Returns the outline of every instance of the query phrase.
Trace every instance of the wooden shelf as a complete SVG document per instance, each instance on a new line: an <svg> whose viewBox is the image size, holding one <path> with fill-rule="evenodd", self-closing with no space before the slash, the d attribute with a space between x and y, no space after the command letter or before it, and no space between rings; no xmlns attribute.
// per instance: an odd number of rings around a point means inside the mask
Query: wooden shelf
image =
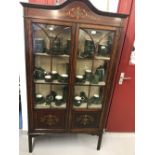
<svg viewBox="0 0 155 155"><path fill-rule="evenodd" d="M47 82L44 80L34 80L34 83L37 84L47 84L60 85L68 85L68 83L60 83L59 81L55 80L51 82Z"/></svg>
<svg viewBox="0 0 155 155"><path fill-rule="evenodd" d="M71 57L70 56L65 54L61 55L53 55L45 53L32 53L36 56L41 56L54 57L67 58Z"/></svg>
<svg viewBox="0 0 155 155"><path fill-rule="evenodd" d="M93 84L89 82L81 83L75 83L75 86L105 86L106 84L104 81L102 82L97 83L99 84Z"/></svg>
<svg viewBox="0 0 155 155"><path fill-rule="evenodd" d="M92 59L97 60L108 60L109 62L110 58L109 56L96 56L93 58L89 58L77 57L79 60L94 60Z"/></svg>
<svg viewBox="0 0 155 155"><path fill-rule="evenodd" d="M55 105L55 103L53 102L49 105L48 105L45 103L39 104L35 104L34 108L37 109L65 109L66 107L66 103L63 104L59 106Z"/></svg>

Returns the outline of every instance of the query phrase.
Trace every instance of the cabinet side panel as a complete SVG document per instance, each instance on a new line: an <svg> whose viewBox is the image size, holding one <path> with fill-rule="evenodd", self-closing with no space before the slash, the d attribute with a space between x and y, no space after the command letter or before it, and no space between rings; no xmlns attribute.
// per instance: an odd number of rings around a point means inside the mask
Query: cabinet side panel
<svg viewBox="0 0 155 155"><path fill-rule="evenodd" d="M33 90L32 83L32 55L31 51L32 49L31 45L32 43L30 37L31 39L31 30L30 32L31 23L30 19L24 19L25 35L25 49L26 65L26 73L27 89L27 98L28 114L28 130L30 133L33 129L33 108L32 103L33 105L33 98L32 94ZM26 12L26 10L23 11Z"/></svg>

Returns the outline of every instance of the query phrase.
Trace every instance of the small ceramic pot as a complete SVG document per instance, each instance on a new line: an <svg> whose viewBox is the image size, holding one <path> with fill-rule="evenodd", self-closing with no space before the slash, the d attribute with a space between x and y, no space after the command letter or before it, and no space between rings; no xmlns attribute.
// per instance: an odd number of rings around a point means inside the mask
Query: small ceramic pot
<svg viewBox="0 0 155 155"><path fill-rule="evenodd" d="M106 55L107 53L108 55L108 49L106 45L99 45L98 48L98 54L102 56Z"/></svg>
<svg viewBox="0 0 155 155"><path fill-rule="evenodd" d="M67 40L67 44L65 50L65 54L69 54L70 53L71 45L71 40Z"/></svg>
<svg viewBox="0 0 155 155"><path fill-rule="evenodd" d="M45 100L42 94L36 94L35 96L35 100L37 104L41 104L45 102Z"/></svg>
<svg viewBox="0 0 155 155"><path fill-rule="evenodd" d="M68 80L68 75L66 74L63 74L59 75L59 80L58 78L59 82L66 83Z"/></svg>
<svg viewBox="0 0 155 155"><path fill-rule="evenodd" d="M55 102L56 106L58 106L62 105L63 101L63 97L61 95L57 95L55 98Z"/></svg>
<svg viewBox="0 0 155 155"><path fill-rule="evenodd" d="M39 53L43 53L45 48L45 42L43 38L35 38L34 41L34 52Z"/></svg>
<svg viewBox="0 0 155 155"><path fill-rule="evenodd" d="M84 52L84 56L87 57L92 57L94 52L94 44L92 40L85 40Z"/></svg>
<svg viewBox="0 0 155 155"><path fill-rule="evenodd" d="M58 74L57 71L52 70L54 71L51 72L53 80L56 80L58 78Z"/></svg>
<svg viewBox="0 0 155 155"><path fill-rule="evenodd" d="M81 83L84 82L84 76L82 75L77 75L76 77L76 81L77 83Z"/></svg>
<svg viewBox="0 0 155 155"><path fill-rule="evenodd" d="M61 50L61 43L60 38L58 38L52 42L52 54L57 55L59 55L61 51L60 48Z"/></svg>
<svg viewBox="0 0 155 155"><path fill-rule="evenodd" d="M89 100L89 104L99 104L99 102L100 98L98 94L94 94L93 97L92 96Z"/></svg>
<svg viewBox="0 0 155 155"><path fill-rule="evenodd" d="M85 79L86 81L90 81L92 77L92 71L90 70L85 70Z"/></svg>
<svg viewBox="0 0 155 155"><path fill-rule="evenodd" d="M52 75L51 74L47 74L46 76L45 74L45 81L48 82L52 82L53 78L52 80Z"/></svg>
<svg viewBox="0 0 155 155"><path fill-rule="evenodd" d="M74 105L76 106L80 106L82 103L82 98L80 96L76 96L75 98L74 96Z"/></svg>
<svg viewBox="0 0 155 155"><path fill-rule="evenodd" d="M97 68L95 74L99 76L99 81L103 81L104 79L105 73L105 69L101 66Z"/></svg>

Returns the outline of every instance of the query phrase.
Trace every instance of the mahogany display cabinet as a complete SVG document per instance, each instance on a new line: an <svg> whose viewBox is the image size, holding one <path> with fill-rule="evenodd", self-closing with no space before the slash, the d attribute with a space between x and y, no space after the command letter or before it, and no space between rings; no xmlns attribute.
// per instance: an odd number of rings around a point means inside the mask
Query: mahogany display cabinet
<svg viewBox="0 0 155 155"><path fill-rule="evenodd" d="M110 100L113 92L115 76L121 53L121 49L123 42L123 29L127 16L127 15L99 11L87 0L69 0L58 6L40 5L20 2L24 9L25 44L27 81L28 111L28 132L29 152L32 152L32 138L39 135L44 135L52 133L85 133L99 136L97 147L99 151L103 132L106 127L106 122L110 105Z"/></svg>

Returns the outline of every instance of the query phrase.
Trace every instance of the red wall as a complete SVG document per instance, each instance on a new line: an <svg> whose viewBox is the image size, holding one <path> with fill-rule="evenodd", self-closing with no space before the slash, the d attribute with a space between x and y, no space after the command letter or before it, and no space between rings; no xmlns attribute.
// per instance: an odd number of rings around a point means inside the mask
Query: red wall
<svg viewBox="0 0 155 155"><path fill-rule="evenodd" d="M134 41L135 37L135 1L133 0L120 0L118 11L120 13L125 13L130 15L125 29L126 33L124 43L123 45L121 58L117 73L116 80L116 84L111 104L111 106L107 123L107 131L116 132L134 132L135 130L135 66L129 64L130 55L133 48ZM121 72L125 72L125 77L129 77L132 79L130 80L124 80L123 85L119 85L118 82Z"/></svg>

